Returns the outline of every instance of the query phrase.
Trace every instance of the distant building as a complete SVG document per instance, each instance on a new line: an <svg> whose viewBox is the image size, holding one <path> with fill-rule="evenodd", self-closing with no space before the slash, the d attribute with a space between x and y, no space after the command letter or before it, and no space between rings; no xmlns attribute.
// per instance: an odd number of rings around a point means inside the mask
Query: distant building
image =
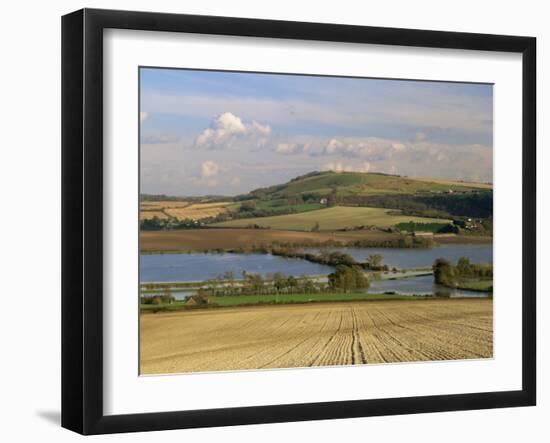
<svg viewBox="0 0 550 443"><path fill-rule="evenodd" d="M424 232L420 231L420 232L417 231L412 234L416 237L431 238L435 237L433 232Z"/></svg>
<svg viewBox="0 0 550 443"><path fill-rule="evenodd" d="M456 237L456 234L454 233L440 233L438 234L434 234L434 238L438 239L439 238L445 238Z"/></svg>

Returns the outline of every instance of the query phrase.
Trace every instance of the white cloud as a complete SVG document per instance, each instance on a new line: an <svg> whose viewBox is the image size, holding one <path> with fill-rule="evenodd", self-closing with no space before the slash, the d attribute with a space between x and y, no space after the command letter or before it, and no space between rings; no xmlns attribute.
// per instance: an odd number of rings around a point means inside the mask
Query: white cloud
<svg viewBox="0 0 550 443"><path fill-rule="evenodd" d="M146 133L141 136L141 142L145 144L172 144L176 143L180 141L180 137L174 134L170 134L151 132L153 133Z"/></svg>
<svg viewBox="0 0 550 443"><path fill-rule="evenodd" d="M141 96L142 110L140 118L146 131L141 138L142 165L150 171L144 181L147 189L168 193L202 195L205 189L217 193L244 192L256 187L284 182L294 176L323 168L342 171L397 172L411 176L456 178L488 181L492 180L492 96L464 94L455 87L431 86L424 83L374 82L372 87L358 88L357 83L345 80L336 88L319 87L316 81L295 83L290 79L278 86L283 94L243 94L240 84L234 89L229 82L222 95L216 92L201 95L186 86L182 91L161 91L144 88Z"/></svg>
<svg viewBox="0 0 550 443"><path fill-rule="evenodd" d="M248 120L268 121L274 124L299 125L306 122L322 125L332 125L355 128L362 125L383 124L441 130L452 130L456 132L474 134L490 134L492 130L492 103L490 97L463 96L459 94L439 92L430 94L423 88L400 88L400 95L386 95L382 90L377 95L367 88L364 92L353 90L323 91L322 97L313 95L313 99L305 100L284 98L270 99L232 96L186 95L165 94L148 91L141 96L149 111L175 114L208 117L225 109Z"/></svg>
<svg viewBox="0 0 550 443"><path fill-rule="evenodd" d="M427 140L427 134L423 132L417 132L414 137L413 141L416 142L421 142Z"/></svg>
<svg viewBox="0 0 550 443"><path fill-rule="evenodd" d="M357 164L347 164L340 162L330 162L323 166L323 170L328 170L336 172L368 172L372 170L372 165L368 162L364 162Z"/></svg>
<svg viewBox="0 0 550 443"><path fill-rule="evenodd" d="M257 121L252 121L251 126L252 131L250 132L254 132L260 135L267 136L271 135L271 130L270 126L266 125L262 125L256 122Z"/></svg>
<svg viewBox="0 0 550 443"><path fill-rule="evenodd" d="M479 144L449 144L432 142L420 135L416 140L425 139L421 141L401 141L369 137L365 138L334 138L328 141L320 154L309 154L319 156L331 161L324 164L324 169L339 171L370 172L374 171L422 177L440 177L478 181L492 181L492 147Z"/></svg>
<svg viewBox="0 0 550 443"><path fill-rule="evenodd" d="M314 122L321 124L338 124L346 126L353 126L371 120L371 116L359 112L342 112L342 109L335 109L334 104L329 105L293 99L266 99L243 97L217 96L166 95L152 92L145 92L141 98L151 112L159 112L179 115L208 117L224 110L230 109L232 113L250 121L256 119L273 123L293 124L299 121Z"/></svg>
<svg viewBox="0 0 550 443"><path fill-rule="evenodd" d="M403 143L393 140L374 137L364 137L360 138L353 138L331 139L324 148L323 154L328 155L335 155L349 157L353 157L368 158L372 160L386 157L392 155L393 151L401 151L405 149L405 145Z"/></svg>
<svg viewBox="0 0 550 443"><path fill-rule="evenodd" d="M285 155L292 154L294 154L302 151L303 146L295 143L278 143L275 149L275 152Z"/></svg>
<svg viewBox="0 0 550 443"><path fill-rule="evenodd" d="M407 139L397 139L368 136L337 136L329 138L318 135L273 133L269 125L242 118L231 112L224 112L213 119L211 125L200 133L193 141L182 136L151 132L142 135L142 159L148 159L149 166L165 173L170 165L170 175L157 180L158 186L173 189L179 181L182 187L175 193L204 194L204 189L221 194L244 191L262 184L282 183L296 175L314 170L325 170L359 172L383 172L422 177L439 177L483 181L492 181L492 147L480 144L440 143L432 142L422 131ZM182 167L188 167L196 173L182 174ZM150 179L143 182L149 187ZM261 159L262 167L256 166ZM244 163L240 168L236 162ZM211 150L216 150L215 157Z"/></svg>
<svg viewBox="0 0 550 443"><path fill-rule="evenodd" d="M213 161L209 160L202 162L201 169L201 177L204 178L209 178L215 176L220 172L220 168L218 164Z"/></svg>
<svg viewBox="0 0 550 443"><path fill-rule="evenodd" d="M345 147L342 141L340 141L336 139L331 139L327 144L325 148L325 154L332 154L340 152Z"/></svg>
<svg viewBox="0 0 550 443"><path fill-rule="evenodd" d="M211 149L224 149L234 147L236 142L245 140L255 145L260 146L266 143L267 139L271 135L271 130L270 126L261 124L254 121L250 123L245 123L237 116L229 112L225 112L215 118L210 127L204 130L195 140L194 146L198 148Z"/></svg>

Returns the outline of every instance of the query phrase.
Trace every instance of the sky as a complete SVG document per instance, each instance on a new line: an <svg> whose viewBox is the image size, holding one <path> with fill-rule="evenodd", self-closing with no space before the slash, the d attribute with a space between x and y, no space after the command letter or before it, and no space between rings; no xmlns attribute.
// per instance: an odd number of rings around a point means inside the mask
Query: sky
<svg viewBox="0 0 550 443"><path fill-rule="evenodd" d="M333 77L153 68L140 68L140 131L141 193L186 196L243 194L257 188L286 182L292 178L313 171L331 170L336 171L379 172L411 176L493 182L493 85L381 79Z"/></svg>

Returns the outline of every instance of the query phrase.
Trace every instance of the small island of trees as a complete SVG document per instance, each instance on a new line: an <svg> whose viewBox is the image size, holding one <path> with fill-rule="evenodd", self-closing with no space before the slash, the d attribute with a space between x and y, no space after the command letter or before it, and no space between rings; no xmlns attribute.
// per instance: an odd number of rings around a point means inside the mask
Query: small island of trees
<svg viewBox="0 0 550 443"><path fill-rule="evenodd" d="M465 257L460 257L456 265L443 258L436 259L433 265L434 283L451 288L463 289L477 291L492 292L493 287L492 283L493 275L493 264L483 263L471 263L469 259Z"/></svg>

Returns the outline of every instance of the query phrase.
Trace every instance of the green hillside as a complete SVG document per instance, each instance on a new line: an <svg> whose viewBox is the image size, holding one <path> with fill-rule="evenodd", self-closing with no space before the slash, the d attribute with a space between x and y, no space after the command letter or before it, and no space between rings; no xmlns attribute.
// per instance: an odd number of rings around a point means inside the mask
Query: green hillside
<svg viewBox="0 0 550 443"><path fill-rule="evenodd" d="M335 230L365 226L391 227L401 223L435 223L446 224L451 220L403 215L395 212L399 211L378 208L360 207L334 207L292 214L269 217L249 218L228 221L214 224L215 227L245 227L254 224L260 227L281 230L294 230L311 231L315 225L320 230Z"/></svg>
<svg viewBox="0 0 550 443"><path fill-rule="evenodd" d="M279 230L322 231L375 226L381 228L396 227L404 231L423 230L437 232L468 232L492 236L493 193L491 184L483 183L474 183L437 179L413 178L379 173L327 172L310 172L285 183L257 189L247 194L234 197L232 204L225 205L224 210L215 214L210 213L187 215L194 219L200 219L203 226L216 227L259 227ZM192 219L175 225L173 220L151 220L143 229L153 230L172 229L183 229L196 226ZM196 210L199 205L194 204Z"/></svg>
<svg viewBox="0 0 550 443"><path fill-rule="evenodd" d="M293 179L287 183L259 189L253 191L243 198L278 199L300 196L305 198L317 196L326 196L332 192L340 196L360 195L403 194L441 193L456 192L468 192L474 190L486 190L490 185L473 183L422 179L417 179L386 174L374 173L336 172L329 171L325 172L315 172Z"/></svg>

